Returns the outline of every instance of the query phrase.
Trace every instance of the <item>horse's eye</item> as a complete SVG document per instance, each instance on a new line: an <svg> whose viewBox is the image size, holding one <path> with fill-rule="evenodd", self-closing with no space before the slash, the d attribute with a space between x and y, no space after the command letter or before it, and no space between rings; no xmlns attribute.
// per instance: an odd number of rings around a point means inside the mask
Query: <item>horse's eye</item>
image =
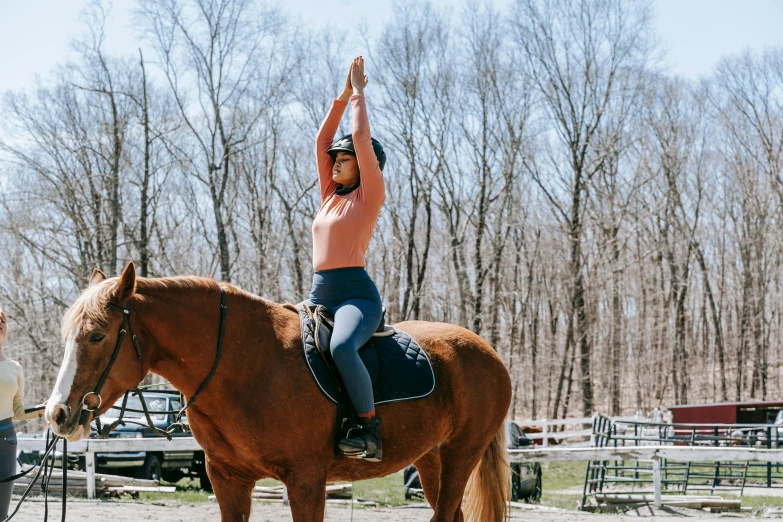
<svg viewBox="0 0 783 522"><path fill-rule="evenodd" d="M90 336L90 342L93 343L100 343L105 337L105 335L99 333L95 333Z"/></svg>

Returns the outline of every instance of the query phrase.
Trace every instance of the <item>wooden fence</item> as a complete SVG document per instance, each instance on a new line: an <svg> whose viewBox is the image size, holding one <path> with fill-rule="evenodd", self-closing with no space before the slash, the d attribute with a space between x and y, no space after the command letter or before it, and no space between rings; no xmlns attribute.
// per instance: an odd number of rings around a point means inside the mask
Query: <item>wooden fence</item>
<svg viewBox="0 0 783 522"><path fill-rule="evenodd" d="M659 446L642 446L596 447L568 447L515 450L510 450L510 462L597 461L626 460L631 461L650 461L653 465L653 481L655 505L661 506L661 458L683 462L692 461L738 461L783 463L783 449L760 449L748 447L719 447ZM196 451L202 449L193 437L178 437L171 441L161 438L91 439L68 443L68 451L72 453L85 453L88 498L95 498L95 453L105 452L174 451ZM39 437L33 438L19 434L17 449L23 451L45 451L45 439ZM574 419L580 423L584 419Z"/></svg>
<svg viewBox="0 0 783 522"><path fill-rule="evenodd" d="M543 447L549 447L549 440L561 440L571 438L589 438L593 433L592 429L588 428L577 430L572 429L568 430L558 431L554 428L561 426L591 426L596 415L592 417L578 418L556 419L516 420L514 422L519 425L525 427L530 426L543 428L541 433L526 433L527 437L533 440L540 440ZM635 418L629 417L612 417L611 420L630 420Z"/></svg>
<svg viewBox="0 0 783 522"><path fill-rule="evenodd" d="M87 497L92 499L96 497L95 476L96 472L95 465L95 453L111 452L170 451L197 451L202 449L193 437L177 437L170 441L162 438L135 438L91 439L68 443L68 453L74 453L85 454L85 471L87 475ZM20 433L17 437L17 451L46 451L46 440L39 437L31 437Z"/></svg>

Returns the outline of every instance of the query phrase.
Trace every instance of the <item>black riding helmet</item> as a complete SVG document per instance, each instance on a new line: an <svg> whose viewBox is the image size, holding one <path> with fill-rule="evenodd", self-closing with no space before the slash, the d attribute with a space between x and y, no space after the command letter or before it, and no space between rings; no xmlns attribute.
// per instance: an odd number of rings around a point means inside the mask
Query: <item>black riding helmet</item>
<svg viewBox="0 0 783 522"><path fill-rule="evenodd" d="M333 160L335 159L337 152L345 152L356 155L352 134L347 134L338 139L328 151ZM372 146L381 170L383 170L386 160L386 155L381 144L375 139L371 137Z"/></svg>

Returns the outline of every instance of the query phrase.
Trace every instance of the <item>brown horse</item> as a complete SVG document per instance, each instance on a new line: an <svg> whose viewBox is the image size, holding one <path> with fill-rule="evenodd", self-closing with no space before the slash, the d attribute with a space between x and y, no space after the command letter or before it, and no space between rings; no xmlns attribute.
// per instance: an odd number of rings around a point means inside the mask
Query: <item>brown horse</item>
<svg viewBox="0 0 783 522"><path fill-rule="evenodd" d="M63 317L64 360L45 413L55 432L75 441L88 435L93 413L82 414L85 402L102 414L149 370L167 379L189 399L209 373L215 358L220 317L221 286L225 289L227 310L223 353L213 379L187 412L194 436L206 453L208 474L214 488L224 522L249 520L252 489L258 479L270 477L286 483L294 522L323 521L326 481L352 481L384 476L415 462L425 494L435 513L432 521L500 521L504 519L510 479L503 424L511 398L510 378L503 363L488 343L468 330L448 324L413 321L397 324L426 350L438 381L434 393L425 399L380 405L384 449L383 462L373 463L333 456L335 406L320 393L303 360L298 316L290 305L280 305L210 279L183 277L155 279L137 278L131 263L118 278L109 279L96 269L88 287ZM117 344L123 314L108 304L124 306L127 301L131 325L141 348L141 367L129 335ZM119 351L98 398L90 396L108 365L116 345Z"/></svg>

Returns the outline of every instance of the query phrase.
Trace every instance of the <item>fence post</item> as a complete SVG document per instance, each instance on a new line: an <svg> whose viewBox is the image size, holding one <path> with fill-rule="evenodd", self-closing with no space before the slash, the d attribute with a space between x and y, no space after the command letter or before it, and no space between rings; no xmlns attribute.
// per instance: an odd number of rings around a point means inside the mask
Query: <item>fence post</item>
<svg viewBox="0 0 783 522"><path fill-rule="evenodd" d="M88 450L85 454L85 463L87 478L86 476L87 493L87 497L91 499L95 498L96 494L95 471L95 456L94 452L89 450L89 447Z"/></svg>
<svg viewBox="0 0 783 522"><path fill-rule="evenodd" d="M772 463L768 461L766 466L767 476L767 487L770 488L772 487ZM768 450L772 448L771 439L771 428L768 426L766 435L767 441L766 445Z"/></svg>
<svg viewBox="0 0 783 522"><path fill-rule="evenodd" d="M662 506L661 498L662 480L660 456L655 455L652 460L653 468L653 475L654 497L654 506L658 508Z"/></svg>
<svg viewBox="0 0 783 522"><path fill-rule="evenodd" d="M543 447L548 447L548 419L543 419L543 426L542 430L543 442Z"/></svg>
<svg viewBox="0 0 783 522"><path fill-rule="evenodd" d="M283 504L285 505L289 505L289 499L288 495L287 486L285 485L283 485Z"/></svg>

